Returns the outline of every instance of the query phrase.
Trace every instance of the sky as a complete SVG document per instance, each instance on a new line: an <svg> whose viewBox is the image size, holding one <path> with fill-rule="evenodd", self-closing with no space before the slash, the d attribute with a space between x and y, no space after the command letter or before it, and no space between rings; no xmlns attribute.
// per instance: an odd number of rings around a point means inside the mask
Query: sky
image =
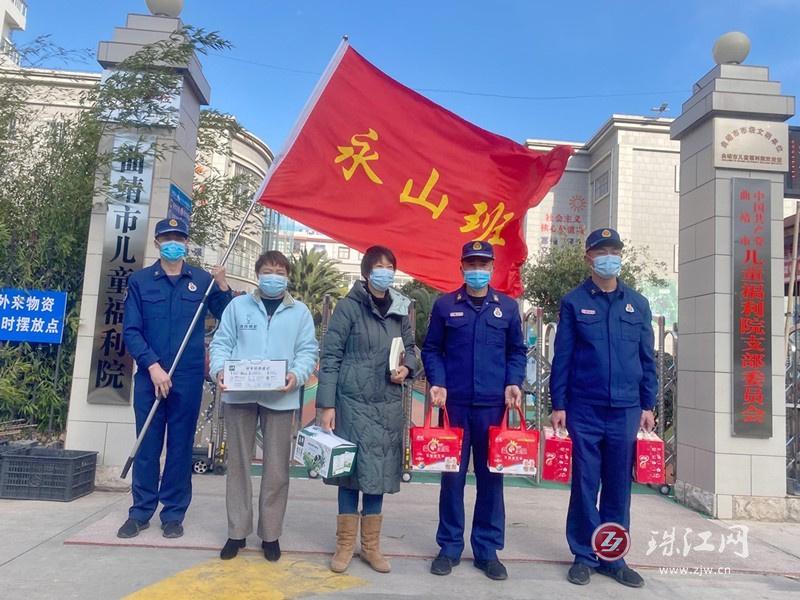
<svg viewBox="0 0 800 600"><path fill-rule="evenodd" d="M183 22L219 33L235 47L201 58L212 91L211 107L231 114L278 153L343 34L348 34L352 46L384 72L479 126L520 142L530 138L587 141L613 113L652 115L651 109L665 102L669 105L668 117L677 117L695 82L714 66L711 49L718 36L730 30L745 31L753 43L746 64L770 67L771 79L782 83L784 95L800 94L800 0L663 0L659 1L523 0L334 1L328 0L185 0ZM96 49L99 41L111 39L114 27L124 25L126 13L147 13L144 0L28 0L27 30L14 35L18 46L44 34L63 49ZM43 66L99 71L97 62L55 61Z"/></svg>

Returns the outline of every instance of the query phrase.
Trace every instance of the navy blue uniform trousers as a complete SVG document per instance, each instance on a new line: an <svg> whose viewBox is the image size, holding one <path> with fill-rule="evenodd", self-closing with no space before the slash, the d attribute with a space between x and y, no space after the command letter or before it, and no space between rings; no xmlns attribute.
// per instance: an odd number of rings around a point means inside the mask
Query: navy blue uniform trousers
<svg viewBox="0 0 800 600"><path fill-rule="evenodd" d="M601 523L616 522L628 530L630 525L630 504L633 466L636 436L639 428L642 410L639 406L622 408L590 404L572 400L567 406L566 417L567 426L573 445L573 467L570 499L567 520L567 540L576 562L593 567L599 566L600 562L592 549L591 539L595 530ZM625 565L624 559L603 563L612 568L619 568ZM598 491L600 496L598 509Z"/></svg>
<svg viewBox="0 0 800 600"><path fill-rule="evenodd" d="M157 509L159 501L164 505L159 516L163 524L172 521L182 522L191 500L192 492L192 453L202 395L203 378L202 372L186 374L176 373L172 379L172 387L168 396L162 400L133 463L134 476L132 490L133 504L129 511L130 517L143 522L149 521ZM135 377L134 396L134 411L138 436L155 400L153 384L147 372L138 372ZM166 463L159 483L160 462L165 436L167 440Z"/></svg>
<svg viewBox="0 0 800 600"><path fill-rule="evenodd" d="M490 426L501 424L505 411L505 406L469 406L447 403L447 409L450 425L463 428L464 434L460 470L456 473L442 473L439 506L439 524L436 538L442 555L455 559L460 557L464 549L464 528L465 522L464 491L471 450L476 480L477 494L472 523L471 544L474 558L481 560L496 559L498 550L504 547L505 517L503 490L503 475L488 472L488 431Z"/></svg>

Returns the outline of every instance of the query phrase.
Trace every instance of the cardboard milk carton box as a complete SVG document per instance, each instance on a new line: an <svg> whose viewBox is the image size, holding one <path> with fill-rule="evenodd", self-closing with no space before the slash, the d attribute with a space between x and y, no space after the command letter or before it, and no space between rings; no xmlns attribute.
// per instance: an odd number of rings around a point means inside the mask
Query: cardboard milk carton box
<svg viewBox="0 0 800 600"><path fill-rule="evenodd" d="M302 429L298 435L293 457L296 462L306 467L309 472L315 471L324 478L330 478L349 475L354 467L356 455L356 446L350 442L339 437L314 425Z"/></svg>

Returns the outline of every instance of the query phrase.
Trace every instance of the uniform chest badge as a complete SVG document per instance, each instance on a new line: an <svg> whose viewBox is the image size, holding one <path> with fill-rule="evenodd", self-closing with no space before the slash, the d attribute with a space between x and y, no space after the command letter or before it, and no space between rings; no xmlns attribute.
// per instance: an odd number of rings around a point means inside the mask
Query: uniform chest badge
<svg viewBox="0 0 800 600"><path fill-rule="evenodd" d="M498 318L502 318L503 314L502 310L498 307L497 306L494 310L493 315Z"/></svg>
<svg viewBox="0 0 800 600"><path fill-rule="evenodd" d="M195 292L196 290L197 292L197 287L195 283L193 282L189 282L188 287L189 291Z"/></svg>
<svg viewBox="0 0 800 600"><path fill-rule="evenodd" d="M626 312L630 313L634 313L634 306L633 308L632 304L628 303L625 308Z"/></svg>
<svg viewBox="0 0 800 600"><path fill-rule="evenodd" d="M592 309L581 309L581 314L588 315L594 315L596 314L596 310Z"/></svg>
<svg viewBox="0 0 800 600"><path fill-rule="evenodd" d="M456 312L450 312L449 316L452 317L463 317L464 315L464 313L460 311Z"/></svg>

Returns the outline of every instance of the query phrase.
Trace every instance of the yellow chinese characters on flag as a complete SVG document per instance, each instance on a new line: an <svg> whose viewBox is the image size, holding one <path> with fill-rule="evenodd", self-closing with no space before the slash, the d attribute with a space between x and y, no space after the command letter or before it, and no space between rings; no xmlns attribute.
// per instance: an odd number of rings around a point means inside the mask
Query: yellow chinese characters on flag
<svg viewBox="0 0 800 600"><path fill-rule="evenodd" d="M285 153L275 163L259 201L360 251L376 243L390 247L398 257L398 268L440 290L453 290L461 284L459 260L461 245L470 240L488 241L497 247L493 288L518 296L522 291L519 270L528 253L521 232L521 221L528 209L536 205L561 176L572 149L560 146L547 153L536 153L510 140L481 129L396 82L371 64L345 43L332 62Z"/></svg>

